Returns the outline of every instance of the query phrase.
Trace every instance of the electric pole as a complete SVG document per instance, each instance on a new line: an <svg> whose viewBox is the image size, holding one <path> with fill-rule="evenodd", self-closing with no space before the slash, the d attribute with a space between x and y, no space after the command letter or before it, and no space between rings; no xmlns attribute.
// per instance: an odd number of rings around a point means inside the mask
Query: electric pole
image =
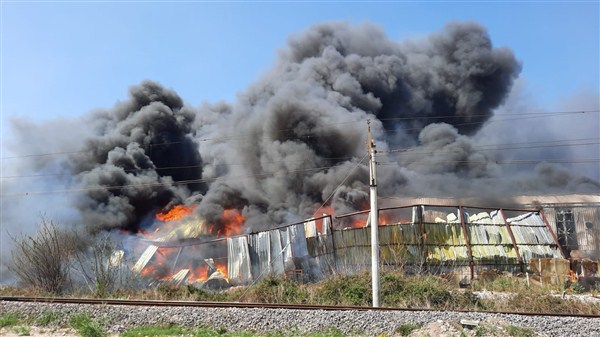
<svg viewBox="0 0 600 337"><path fill-rule="evenodd" d="M376 154L375 145L372 138L370 124L370 120L367 120L368 126L368 145L369 155L370 177L370 215L371 237L372 271L372 287L373 307L380 307L380 284L379 261L379 250L378 227L378 211L377 196L376 173L375 152Z"/></svg>

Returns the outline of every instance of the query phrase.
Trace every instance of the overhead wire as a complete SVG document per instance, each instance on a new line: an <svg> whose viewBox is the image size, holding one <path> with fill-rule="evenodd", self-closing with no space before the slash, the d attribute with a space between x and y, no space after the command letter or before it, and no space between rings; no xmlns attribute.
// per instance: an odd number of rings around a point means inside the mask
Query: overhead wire
<svg viewBox="0 0 600 337"><path fill-rule="evenodd" d="M254 174L235 176L220 176L212 178L207 178L173 181L136 184L117 185L74 188L57 190L39 191L24 192L6 193L1 196L16 196L39 195L62 193L72 193L92 191L114 190L118 190L130 188L145 187L151 187L177 185L185 185L215 181L219 180L224 181L243 180L258 177L268 177L274 175L274 173L257 173L259 174ZM322 171L338 167L337 164L333 166L327 166L311 168L292 170L285 173L287 174L314 171Z"/></svg>
<svg viewBox="0 0 600 337"><path fill-rule="evenodd" d="M456 126L472 125L505 121L510 120L517 120L550 117L569 114L576 114L595 113L600 112L600 110L574 110L572 111L519 113L511 114L499 114L494 116L526 116L513 118L496 120L488 120L477 122L471 122L452 124ZM208 138L188 139L181 141L158 143L143 145L145 147L163 146L186 143L192 141L203 142L213 140L224 140L248 137L256 137L257 132L239 133L234 136L218 137ZM91 150L74 150L72 151L63 151L47 153L30 154L2 157L1 160L50 156L65 155L79 153L91 152ZM440 116L417 116L377 119L381 121L404 120L433 119L448 119L465 118L465 116L449 115L444 115ZM334 123L320 124L323 127L337 125L361 123L365 120L358 120L356 121L343 121ZM395 129L384 129L387 133L418 130L423 128L397 128ZM275 132L280 132L295 131L297 128L286 128L282 129L272 130ZM298 138L309 138L314 135L303 135ZM468 117L480 117L489 115L471 115Z"/></svg>
<svg viewBox="0 0 600 337"><path fill-rule="evenodd" d="M504 150L513 150L528 149L550 147L561 147L578 146L595 145L600 144L600 138L582 138L584 139L566 140L542 141L516 143L496 144L487 144L475 146L471 146L470 149L475 150L495 151ZM423 155L425 154L444 153L444 150L433 150L423 151L424 149L417 147L405 147L407 148L402 148L380 151L376 155L380 156L383 154L419 154ZM581 142L579 143L571 143L573 142ZM527 146L524 144L532 144ZM566 142L563 144L560 142Z"/></svg>
<svg viewBox="0 0 600 337"><path fill-rule="evenodd" d="M188 165L184 166L155 167L144 168L123 169L122 171L127 173L134 172L139 172L149 170L157 171L172 170L184 169L201 168L205 165ZM0 177L0 179L11 179L34 178L44 177L59 176L72 176L76 174L70 173L64 172L66 173L57 173L35 174L14 175L8 176L4 176ZM299 159L297 160L287 160L265 161L261 161L261 164L293 163L300 162L304 162L306 159ZM347 156L345 157L341 157L319 158L321 160L350 160L355 157ZM229 166L239 166L250 165L247 161L246 163L225 163Z"/></svg>
<svg viewBox="0 0 600 337"><path fill-rule="evenodd" d="M436 160L434 164L454 163L482 164L491 163L506 165L533 164L538 164L543 162L552 163L570 163L574 164L589 163L596 163L600 162L600 158L584 158L580 159L537 159L533 160L525 159L501 160L491 160L487 161L477 160ZM407 165L413 165L415 164L420 165L431 165L434 163L423 160L418 160L416 161L412 161ZM377 162L377 165L398 165L398 162Z"/></svg>
<svg viewBox="0 0 600 337"><path fill-rule="evenodd" d="M582 146L599 144L598 138L585 138L583 139L544 141L504 144L489 144L470 148L489 151L494 150L523 149L564 146ZM12 195L20 195L62 193L81 192L95 190L110 190L144 186L178 185L200 183L214 181L218 179L222 179L226 176L219 176L219 177L199 179L184 180L171 182L160 182L144 184L133 184L117 186L104 186L47 191L38 191L6 194L2 194L7 196ZM578 160L569 160L547 159L500 161L494 161L497 163L507 164L511 163L516 164L521 164L538 163L542 161L566 163L590 163L597 162L598 158L586 158ZM395 152L401 154L411 151L412 154L418 154L422 155L434 152L418 152L416 148L403 148L379 152L389 154ZM46 155L56 155L69 154L81 152L88 152L87 151L66 151L53 153L39 154L34 154L12 157L5 157L0 159L15 158L21 158ZM3 179L10 179L32 177L40 177L68 175L70 173L58 173L56 174L20 175L1 177ZM257 174L240 176L227 176L226 180L234 180L268 176L274 173L261 173ZM202 165L191 165L187 166L180 166L151 168L154 170L174 170L181 169L200 168ZM534 113L536 118L540 115L545 116L552 116L558 114L584 113L587 111L570 111L564 112ZM329 169L337 166L327 166L290 171L287 173L294 173ZM170 142L159 144L150 144L147 146L152 146L169 145L188 142L189 140L184 141ZM380 162L379 165L398 165L398 163L392 162ZM354 157L340 157L338 158L322 158L325 159L351 159ZM350 122L342 122L334 124L343 124L363 122L364 121L354 121ZM228 163L228 165L247 165L247 163ZM365 160L363 159L357 163L355 167L349 174ZM428 118L439 118L443 116L424 116ZM465 162L476 163L476 161L451 161L454 162ZM586 112L599 112L600 110L589 110ZM461 116L445 116L449 118L457 118ZM126 171L139 171L139 169L125 170ZM283 161L274 161L270 163L284 162ZM437 153L444 153L441 151L434 151ZM584 143L572 143L574 142L586 142ZM399 119L409 119L407 118L396 118ZM344 180L348 179L348 175Z"/></svg>
<svg viewBox="0 0 600 337"><path fill-rule="evenodd" d="M359 167L368 156L368 152L351 170L349 170L345 177L336 187L324 201L322 205L313 213L315 214L324 207L335 194L337 191L342 185L350 176L354 170Z"/></svg>
<svg viewBox="0 0 600 337"><path fill-rule="evenodd" d="M581 139L568 139L548 141L540 141L498 144L487 144L471 147L470 150L487 151L515 150L534 149L552 147L570 147L577 146L596 145L600 144L600 138L583 138ZM382 151L378 151L375 156L380 157L390 155L394 156L404 154L419 155L440 154L451 153L447 150L422 151L417 147L409 147ZM157 171L202 168L204 165L189 165L185 166L154 167L146 168L141 168L125 169L122 171L128 173L133 172L138 172L146 170L152 170ZM4 176L0 177L0 179L13 179L36 178L67 176L73 176L73 173L48 173L44 174L31 174ZM261 162L261 164L269 164L303 162L304 158L297 160L284 160ZM318 158L322 160L349 160L355 158L348 156L342 157ZM225 163L229 166L241 166L251 164L247 162L241 162L239 163ZM532 144L527 146L524 144Z"/></svg>

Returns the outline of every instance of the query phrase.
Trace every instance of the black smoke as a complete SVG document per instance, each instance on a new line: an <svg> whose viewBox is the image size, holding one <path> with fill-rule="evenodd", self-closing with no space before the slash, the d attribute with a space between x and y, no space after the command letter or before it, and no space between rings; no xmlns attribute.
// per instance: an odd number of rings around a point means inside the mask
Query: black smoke
<svg viewBox="0 0 600 337"><path fill-rule="evenodd" d="M138 229L143 218L153 211L158 211L174 203L183 203L191 193L203 193L206 187L201 181L202 173L202 163L198 150L198 143L193 139L191 125L195 117L195 112L191 109L185 108L181 99L177 94L153 82L146 81L130 89L130 99L109 111L96 112L91 118L95 133L85 140L82 150L70 156L67 166L81 185L87 190L86 197L79 200L77 205L83 217L83 221L92 228L103 229L115 227L134 230Z"/></svg>

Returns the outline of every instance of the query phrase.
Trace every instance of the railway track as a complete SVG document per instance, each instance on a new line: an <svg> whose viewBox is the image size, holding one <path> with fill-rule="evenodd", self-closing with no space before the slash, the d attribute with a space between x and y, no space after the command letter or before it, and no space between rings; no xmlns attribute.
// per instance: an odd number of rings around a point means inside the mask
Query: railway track
<svg viewBox="0 0 600 337"><path fill-rule="evenodd" d="M332 306L318 305L296 304L251 303L233 302L180 301L146 300L106 299L70 298L44 297L0 296L0 301L15 302L43 303L66 304L110 305L126 306L177 307L218 308L250 308L273 309L313 310L332 311L391 311L429 312L445 311L441 309L417 308L364 307L358 306ZM596 315L567 313L537 313L531 312L468 310L450 310L454 312L464 313L501 314L510 315L533 316L562 317L593 318L599 318L600 316Z"/></svg>

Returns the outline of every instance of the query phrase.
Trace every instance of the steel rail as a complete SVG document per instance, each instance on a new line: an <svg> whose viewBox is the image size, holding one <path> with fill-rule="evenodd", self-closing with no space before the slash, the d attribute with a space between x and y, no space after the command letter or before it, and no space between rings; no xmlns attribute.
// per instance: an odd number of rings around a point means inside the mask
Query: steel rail
<svg viewBox="0 0 600 337"><path fill-rule="evenodd" d="M252 303L240 302L222 302L200 301L180 301L146 300L105 299L69 298L46 297L0 296L0 301L13 302L45 303L58 304L78 304L101 305L120 305L143 306L169 306L188 307L211 308L257 308L280 309L309 310L340 311L348 311L352 310L363 311L423 311L427 312L446 311L465 313L502 314L511 315L534 316L569 317L590 318L600 318L600 315L564 313L546 313L503 311L471 310L464 310L454 309L450 310L426 308L407 308L385 307L338 306L297 304Z"/></svg>

